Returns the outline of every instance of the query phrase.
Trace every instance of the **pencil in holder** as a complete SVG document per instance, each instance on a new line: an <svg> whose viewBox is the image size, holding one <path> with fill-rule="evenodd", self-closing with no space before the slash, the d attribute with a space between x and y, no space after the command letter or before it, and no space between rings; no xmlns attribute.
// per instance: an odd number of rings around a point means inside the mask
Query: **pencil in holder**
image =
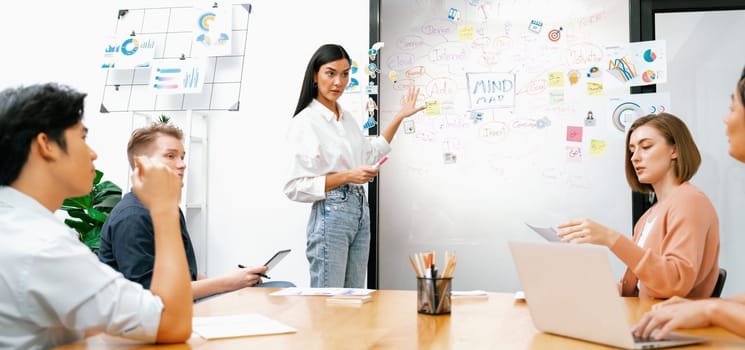
<svg viewBox="0 0 745 350"><path fill-rule="evenodd" d="M431 315L451 314L451 293L452 277L433 278L423 277L417 277L417 309L419 313Z"/></svg>

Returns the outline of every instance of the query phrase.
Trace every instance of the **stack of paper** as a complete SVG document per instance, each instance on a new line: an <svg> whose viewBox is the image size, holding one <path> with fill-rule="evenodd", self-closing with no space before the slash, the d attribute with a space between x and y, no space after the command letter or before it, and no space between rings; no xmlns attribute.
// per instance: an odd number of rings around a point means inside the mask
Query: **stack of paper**
<svg viewBox="0 0 745 350"><path fill-rule="evenodd" d="M324 296L347 295L368 295L375 290L370 289L348 288L304 288L292 287L290 288L286 288L270 293L273 296Z"/></svg>
<svg viewBox="0 0 745 350"><path fill-rule="evenodd" d="M368 302L373 298L369 295L338 295L336 296L327 297L326 301L329 303L352 304L362 304Z"/></svg>
<svg viewBox="0 0 745 350"><path fill-rule="evenodd" d="M297 330L282 323L259 314L248 314L208 317L193 317L193 332L206 339L213 339L248 336L289 333L296 332Z"/></svg>
<svg viewBox="0 0 745 350"><path fill-rule="evenodd" d="M451 291L451 298L488 298L488 294L486 291L480 290L474 290L472 291Z"/></svg>

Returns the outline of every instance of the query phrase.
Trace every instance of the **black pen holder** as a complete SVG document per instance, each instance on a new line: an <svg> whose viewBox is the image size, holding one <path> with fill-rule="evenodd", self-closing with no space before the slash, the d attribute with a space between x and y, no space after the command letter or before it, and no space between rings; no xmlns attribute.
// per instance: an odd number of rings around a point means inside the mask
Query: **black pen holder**
<svg viewBox="0 0 745 350"><path fill-rule="evenodd" d="M417 309L419 313L431 315L451 314L451 293L452 277L435 278L421 277L417 279Z"/></svg>

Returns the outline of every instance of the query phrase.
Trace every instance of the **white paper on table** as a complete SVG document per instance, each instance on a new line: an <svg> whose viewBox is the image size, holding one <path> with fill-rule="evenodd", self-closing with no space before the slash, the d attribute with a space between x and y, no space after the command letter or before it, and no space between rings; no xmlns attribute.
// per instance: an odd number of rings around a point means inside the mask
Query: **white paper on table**
<svg viewBox="0 0 745 350"><path fill-rule="evenodd" d="M558 233L556 229L552 227L538 227L527 223L525 224L545 239L550 242L559 242L562 240L557 236L557 232Z"/></svg>
<svg viewBox="0 0 745 350"><path fill-rule="evenodd" d="M280 322L260 314L252 313L247 314L205 317L193 317L193 332L206 339L213 339L249 336L290 333L298 331Z"/></svg>
<svg viewBox="0 0 745 350"><path fill-rule="evenodd" d="M488 292L487 292L483 290L473 290L471 291L451 291L451 297L460 299L461 298L488 298Z"/></svg>
<svg viewBox="0 0 745 350"><path fill-rule="evenodd" d="M270 293L273 296L323 296L346 295L357 295L355 296L368 295L375 290L371 289L347 288L302 288L292 287L290 288L286 288Z"/></svg>

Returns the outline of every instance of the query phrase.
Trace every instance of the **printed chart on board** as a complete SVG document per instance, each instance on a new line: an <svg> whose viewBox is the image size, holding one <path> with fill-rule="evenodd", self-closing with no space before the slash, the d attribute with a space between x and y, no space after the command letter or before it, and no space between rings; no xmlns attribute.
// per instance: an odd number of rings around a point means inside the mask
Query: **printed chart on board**
<svg viewBox="0 0 745 350"><path fill-rule="evenodd" d="M118 112L238 110L247 48L247 34L251 4L232 4L220 5L210 2L203 6L120 9L117 15L115 32L101 49L101 69L107 70L100 110L103 113Z"/></svg>

